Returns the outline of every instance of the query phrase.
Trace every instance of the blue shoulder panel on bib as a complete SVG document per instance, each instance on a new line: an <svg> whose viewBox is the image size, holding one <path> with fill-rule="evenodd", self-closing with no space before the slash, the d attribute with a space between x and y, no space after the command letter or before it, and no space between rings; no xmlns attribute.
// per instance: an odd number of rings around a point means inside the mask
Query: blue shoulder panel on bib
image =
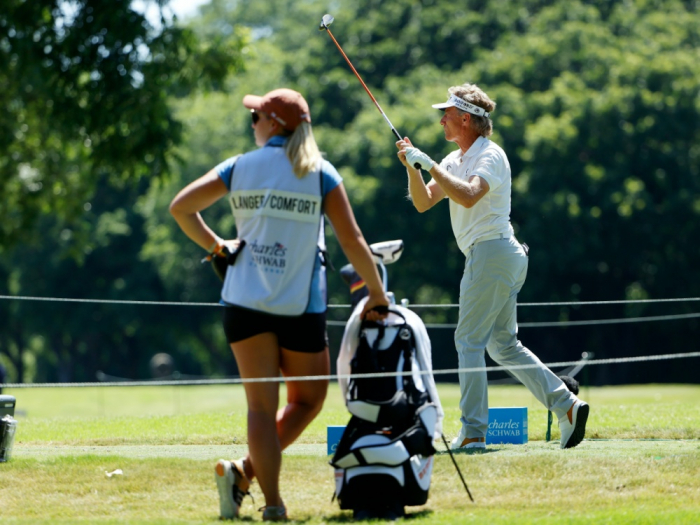
<svg viewBox="0 0 700 525"><path fill-rule="evenodd" d="M234 165L236 160L239 156L235 156L229 158L217 165L214 169L219 176L225 184L230 191L231 179L234 169Z"/></svg>
<svg viewBox="0 0 700 525"><path fill-rule="evenodd" d="M322 162L321 170L323 178L323 196L327 195L330 191L337 187L342 182L342 178L336 169L331 163L324 159Z"/></svg>

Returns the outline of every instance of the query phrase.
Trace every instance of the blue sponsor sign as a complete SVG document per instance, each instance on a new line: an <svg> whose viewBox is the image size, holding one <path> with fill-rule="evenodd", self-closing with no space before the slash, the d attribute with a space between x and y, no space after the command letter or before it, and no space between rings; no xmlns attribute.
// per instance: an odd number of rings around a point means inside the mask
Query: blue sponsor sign
<svg viewBox="0 0 700 525"><path fill-rule="evenodd" d="M512 407L504 408L499 407L495 408L489 408L489 416L488 429L486 439L486 444L526 444L528 441L528 424L527 407Z"/></svg>
<svg viewBox="0 0 700 525"><path fill-rule="evenodd" d="M346 426L327 426L327 454L331 455L335 454L337 446L341 438Z"/></svg>

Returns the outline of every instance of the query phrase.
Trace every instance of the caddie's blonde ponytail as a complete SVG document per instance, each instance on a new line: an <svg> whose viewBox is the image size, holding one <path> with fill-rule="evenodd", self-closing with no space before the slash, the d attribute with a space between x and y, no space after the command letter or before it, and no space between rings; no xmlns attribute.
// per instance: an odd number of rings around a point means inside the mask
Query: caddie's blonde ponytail
<svg viewBox="0 0 700 525"><path fill-rule="evenodd" d="M295 130L289 137L284 147L287 157L292 165L294 173L298 178L302 178L310 172L318 169L322 156L314 137L311 124L305 121L299 124Z"/></svg>

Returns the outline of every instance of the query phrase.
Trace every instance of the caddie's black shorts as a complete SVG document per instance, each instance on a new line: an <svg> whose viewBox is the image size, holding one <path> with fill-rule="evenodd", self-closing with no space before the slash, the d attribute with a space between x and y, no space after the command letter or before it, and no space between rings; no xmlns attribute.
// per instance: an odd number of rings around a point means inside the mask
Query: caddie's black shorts
<svg viewBox="0 0 700 525"><path fill-rule="evenodd" d="M223 324L228 343L235 343L260 334L271 332L277 336L280 347L294 351L309 353L315 353L322 352L328 345L328 338L326 328L326 313L305 313L299 316L284 316L274 315L233 306L225 306L224 311Z"/></svg>

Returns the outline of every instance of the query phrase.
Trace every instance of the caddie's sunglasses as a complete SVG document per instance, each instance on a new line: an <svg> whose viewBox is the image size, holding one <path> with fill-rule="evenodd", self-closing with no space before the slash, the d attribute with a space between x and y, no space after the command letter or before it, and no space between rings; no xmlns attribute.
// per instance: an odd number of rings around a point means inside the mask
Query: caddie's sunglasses
<svg viewBox="0 0 700 525"><path fill-rule="evenodd" d="M251 112L252 125L256 125L260 119L260 115L258 112L252 111Z"/></svg>

